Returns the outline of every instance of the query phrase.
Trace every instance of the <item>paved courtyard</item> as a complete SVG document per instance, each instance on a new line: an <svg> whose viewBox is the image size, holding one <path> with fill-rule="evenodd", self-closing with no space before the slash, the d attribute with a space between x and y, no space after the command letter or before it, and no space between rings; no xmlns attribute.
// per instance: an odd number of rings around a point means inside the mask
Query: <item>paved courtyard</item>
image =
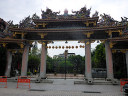
<svg viewBox="0 0 128 96"><path fill-rule="evenodd" d="M16 82L8 82L8 88L0 88L0 96L126 96L128 95L122 92L120 92L120 86L118 85L93 85L79 84L75 84L74 86L74 81L76 81L79 79L66 79L68 80L60 79L49 79L55 81L52 83L31 83L31 87L29 90L26 85L26 87L16 88L17 84Z"/></svg>

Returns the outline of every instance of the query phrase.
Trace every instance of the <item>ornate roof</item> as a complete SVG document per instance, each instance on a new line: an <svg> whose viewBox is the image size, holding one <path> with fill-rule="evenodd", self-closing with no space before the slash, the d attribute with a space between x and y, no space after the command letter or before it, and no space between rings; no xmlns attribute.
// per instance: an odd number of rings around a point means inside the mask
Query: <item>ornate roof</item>
<svg viewBox="0 0 128 96"><path fill-rule="evenodd" d="M42 11L42 19L41 19L35 14L31 17L29 16L23 19L19 24L15 25L11 21L9 22L8 23L9 28L7 28L8 33L7 33L3 31L0 33L0 37L4 38L5 37L9 36L11 37L12 35L9 31L13 33L13 37L11 38L19 38L23 39L23 37L29 39L31 39L31 36L29 36L35 34L35 37L32 37L32 39L35 38L40 39L39 35L40 36L42 36L41 38L42 40L44 36L45 38L47 40L55 34L53 33L62 34L69 34L69 38L72 39L70 36L70 32L71 34L75 33L83 36L86 35L88 36L86 37L90 37L90 34L94 33L91 38L97 39L98 36L99 39L99 37L101 38L105 35L106 35L105 39L106 38L113 34L117 34L116 33L120 36L119 37L123 34L128 32L128 24L127 20L128 18L124 17L121 22L114 20L110 15L104 14L100 14L101 18L99 19L97 10L90 18L90 14L91 8L87 10L86 6L77 11L72 11L73 14L68 14L68 10L66 9L63 15L60 15L60 12L53 12L51 9L47 8L46 11ZM2 19L0 24L4 27L0 27L3 28L5 31L6 27L5 26L6 24ZM102 36L98 35L101 34ZM39 36L36 37L36 35L37 35ZM43 33L47 33L47 35L46 34ZM42 35L46 35L47 36L45 36ZM97 37L96 36L93 35L97 35ZM64 40L66 38L65 36ZM56 27L57 26L59 27Z"/></svg>

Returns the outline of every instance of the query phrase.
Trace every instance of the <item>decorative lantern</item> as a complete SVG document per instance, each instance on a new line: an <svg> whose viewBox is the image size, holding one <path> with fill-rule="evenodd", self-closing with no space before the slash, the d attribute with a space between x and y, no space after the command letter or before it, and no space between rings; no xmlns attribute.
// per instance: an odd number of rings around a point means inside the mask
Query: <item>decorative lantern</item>
<svg viewBox="0 0 128 96"><path fill-rule="evenodd" d="M46 48L49 48L47 45Z"/></svg>
<svg viewBox="0 0 128 96"><path fill-rule="evenodd" d="M56 46L55 48L57 49L59 47Z"/></svg>
<svg viewBox="0 0 128 96"><path fill-rule="evenodd" d="M67 49L70 47L66 46Z"/></svg>
<svg viewBox="0 0 128 96"><path fill-rule="evenodd" d="M51 47L54 49L54 46Z"/></svg>
<svg viewBox="0 0 128 96"><path fill-rule="evenodd" d="M69 46L69 50L71 47L72 46Z"/></svg>
<svg viewBox="0 0 128 96"><path fill-rule="evenodd" d="M49 46L49 49L51 49L51 46Z"/></svg>
<svg viewBox="0 0 128 96"><path fill-rule="evenodd" d="M59 49L61 49L61 46L59 46Z"/></svg>
<svg viewBox="0 0 128 96"><path fill-rule="evenodd" d="M72 46L72 49L74 49L74 46Z"/></svg>
<svg viewBox="0 0 128 96"><path fill-rule="evenodd" d="M76 46L76 50L78 47L79 46Z"/></svg>
<svg viewBox="0 0 128 96"><path fill-rule="evenodd" d="M64 49L64 46L62 46L62 49Z"/></svg>
<svg viewBox="0 0 128 96"><path fill-rule="evenodd" d="M80 48L82 48L82 45L80 45Z"/></svg>

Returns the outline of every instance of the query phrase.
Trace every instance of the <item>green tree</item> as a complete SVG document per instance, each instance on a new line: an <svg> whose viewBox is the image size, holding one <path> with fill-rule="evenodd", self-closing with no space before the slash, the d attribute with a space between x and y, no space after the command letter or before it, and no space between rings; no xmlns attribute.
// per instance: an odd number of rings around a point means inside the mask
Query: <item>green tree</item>
<svg viewBox="0 0 128 96"><path fill-rule="evenodd" d="M74 68L74 72L79 73L83 73L85 69L84 65L85 67L85 58L79 55L75 55L77 56L71 56L67 59L70 61Z"/></svg>
<svg viewBox="0 0 128 96"><path fill-rule="evenodd" d="M46 66L47 70L47 73L53 73L54 72L54 68L53 59L49 56L47 56Z"/></svg>
<svg viewBox="0 0 128 96"><path fill-rule="evenodd" d="M84 64L85 60L85 57L83 57L79 55L75 56L71 56L66 59L66 66L65 63L65 58L57 57L59 58L52 58L48 56L47 57L47 73L54 73L52 72L57 73L65 73L65 65L66 67L66 72L69 73L74 73L74 72L78 73L82 73L83 75L85 68L85 62Z"/></svg>
<svg viewBox="0 0 128 96"><path fill-rule="evenodd" d="M65 73L65 70L66 72L67 73L73 73L73 64L70 63L70 61L66 60L66 62L65 62L64 58L63 61L60 62L58 66L60 74L61 73ZM65 69L66 67L66 70Z"/></svg>
<svg viewBox="0 0 128 96"><path fill-rule="evenodd" d="M96 46L96 48L92 53L92 57L93 67L98 68L106 68L106 64L105 53L105 48L103 43L100 43L100 44Z"/></svg>
<svg viewBox="0 0 128 96"><path fill-rule="evenodd" d="M37 41L35 41L33 45L32 49L30 53L32 55L38 56L39 54L39 50L37 46Z"/></svg>
<svg viewBox="0 0 128 96"><path fill-rule="evenodd" d="M59 57L57 58L53 58L53 64L54 68L53 66L54 70L53 68L54 72L55 73L63 73L63 70L64 68L61 62L65 61L64 60L64 58Z"/></svg>
<svg viewBox="0 0 128 96"><path fill-rule="evenodd" d="M28 67L32 73L33 72L35 71L33 70L38 70L40 62L40 58L35 55L29 55L28 62Z"/></svg>
<svg viewBox="0 0 128 96"><path fill-rule="evenodd" d="M39 69L40 61L40 53L37 46L37 42L34 42L32 49L29 55L28 62L28 68L33 74L34 72L34 70L38 70Z"/></svg>
<svg viewBox="0 0 128 96"><path fill-rule="evenodd" d="M91 53L91 58L92 68L93 68L97 67L95 65L95 60L94 62L95 56L95 48Z"/></svg>

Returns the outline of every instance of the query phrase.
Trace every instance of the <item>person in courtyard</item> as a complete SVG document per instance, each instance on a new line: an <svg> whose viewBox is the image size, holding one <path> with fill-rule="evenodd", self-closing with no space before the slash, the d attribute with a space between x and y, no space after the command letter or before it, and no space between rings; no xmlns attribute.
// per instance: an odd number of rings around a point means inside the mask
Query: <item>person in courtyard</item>
<svg viewBox="0 0 128 96"><path fill-rule="evenodd" d="M36 76L37 71L36 68L34 71L34 72Z"/></svg>

